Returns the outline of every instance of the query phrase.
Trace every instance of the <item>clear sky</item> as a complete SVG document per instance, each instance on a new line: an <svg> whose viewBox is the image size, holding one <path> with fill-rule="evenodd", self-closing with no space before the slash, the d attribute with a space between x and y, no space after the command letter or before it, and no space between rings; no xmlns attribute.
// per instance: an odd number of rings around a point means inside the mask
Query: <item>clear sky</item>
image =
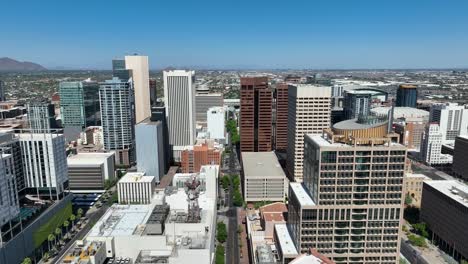
<svg viewBox="0 0 468 264"><path fill-rule="evenodd" d="M306 0L302 1L224 0L211 1L197 0L131 0L24 0L4 1L0 17L0 56L36 62L50 68L58 67L111 69L111 59L136 52L150 57L150 68L195 66L207 68L301 68L322 69L361 68L435 68L468 67L468 0Z"/></svg>

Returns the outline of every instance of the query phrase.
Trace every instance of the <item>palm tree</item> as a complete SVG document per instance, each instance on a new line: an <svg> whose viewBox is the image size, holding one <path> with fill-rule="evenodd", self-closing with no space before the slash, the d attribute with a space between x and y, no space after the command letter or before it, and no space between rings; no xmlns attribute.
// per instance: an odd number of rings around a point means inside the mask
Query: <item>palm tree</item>
<svg viewBox="0 0 468 264"><path fill-rule="evenodd" d="M63 224L63 225L66 229L67 234L68 232L68 227L70 224L71 223L67 220L65 220Z"/></svg>
<svg viewBox="0 0 468 264"><path fill-rule="evenodd" d="M70 215L70 220L72 224L72 230L74 230L74 227L76 218L77 217L73 214Z"/></svg>
<svg viewBox="0 0 468 264"><path fill-rule="evenodd" d="M54 234L49 234L48 239L47 237L48 241L48 245L49 251L51 250L51 246L50 245L52 241L55 241L55 237Z"/></svg>
<svg viewBox="0 0 468 264"><path fill-rule="evenodd" d="M78 218L79 219L82 217L83 213L83 209L81 208L79 208L77 212Z"/></svg>
<svg viewBox="0 0 468 264"><path fill-rule="evenodd" d="M48 261L49 257L50 259L50 255L47 251L43 256L43 260L46 261Z"/></svg>
<svg viewBox="0 0 468 264"><path fill-rule="evenodd" d="M28 257L24 258L24 260L20 263L23 264L32 264L32 260Z"/></svg>

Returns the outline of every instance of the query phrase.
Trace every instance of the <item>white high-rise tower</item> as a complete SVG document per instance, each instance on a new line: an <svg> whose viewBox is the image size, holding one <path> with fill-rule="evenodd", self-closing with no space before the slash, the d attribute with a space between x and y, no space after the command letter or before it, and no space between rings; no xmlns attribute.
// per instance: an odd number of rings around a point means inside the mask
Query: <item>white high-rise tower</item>
<svg viewBox="0 0 468 264"><path fill-rule="evenodd" d="M164 96L169 135L169 142L172 147L174 160L179 161L181 152L185 146L193 145L196 137L195 103L195 89L193 85L193 82L195 71L176 70L163 72L164 82Z"/></svg>
<svg viewBox="0 0 468 264"><path fill-rule="evenodd" d="M131 56L125 56L125 65L126 69L132 71L133 85L134 89L135 107L135 122L138 123L142 121L151 116L150 96L149 77L149 69L148 56L141 56L133 55Z"/></svg>

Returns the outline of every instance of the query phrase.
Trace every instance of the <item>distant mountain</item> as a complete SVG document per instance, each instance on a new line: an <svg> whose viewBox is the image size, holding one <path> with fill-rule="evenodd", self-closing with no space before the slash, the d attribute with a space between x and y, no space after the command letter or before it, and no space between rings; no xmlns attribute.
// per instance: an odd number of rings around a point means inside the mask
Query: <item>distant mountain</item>
<svg viewBox="0 0 468 264"><path fill-rule="evenodd" d="M13 59L5 57L1 58L0 59L0 72L3 71L3 72L8 71L12 72L19 71L45 71L48 70L44 67L38 64L30 62L23 62L17 61Z"/></svg>

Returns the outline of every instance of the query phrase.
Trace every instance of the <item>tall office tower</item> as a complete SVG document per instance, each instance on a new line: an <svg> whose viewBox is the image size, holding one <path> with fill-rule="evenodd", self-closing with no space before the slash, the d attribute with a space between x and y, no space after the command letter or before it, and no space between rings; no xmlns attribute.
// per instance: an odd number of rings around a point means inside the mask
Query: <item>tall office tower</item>
<svg viewBox="0 0 468 264"><path fill-rule="evenodd" d="M0 101L6 101L5 94L5 86L3 81L1 79L0 82Z"/></svg>
<svg viewBox="0 0 468 264"><path fill-rule="evenodd" d="M224 107L213 107L208 109L207 114L207 131L209 134L210 139L216 139L222 141L219 143L224 143L226 132L225 119L225 115L226 115Z"/></svg>
<svg viewBox="0 0 468 264"><path fill-rule="evenodd" d="M101 126L101 119L99 97L99 86L97 82L86 80L87 81L66 82L62 82L59 84L60 104L62 123L63 127L73 127L84 128L90 126Z"/></svg>
<svg viewBox="0 0 468 264"><path fill-rule="evenodd" d="M343 106L343 99L344 89L343 85L337 84L336 84L331 87L331 91L332 103L331 102L332 108L342 108Z"/></svg>
<svg viewBox="0 0 468 264"><path fill-rule="evenodd" d="M361 117L365 118L369 115L372 99L372 94L366 91L356 90L348 90L344 92L344 99L343 104L344 116L346 120Z"/></svg>
<svg viewBox="0 0 468 264"><path fill-rule="evenodd" d="M132 71L133 85L134 89L135 109L135 122L138 123L142 121L151 116L151 106L150 101L151 99L149 83L149 71L148 56L141 56L133 55L131 56L125 56L125 63L126 69Z"/></svg>
<svg viewBox="0 0 468 264"><path fill-rule="evenodd" d="M55 109L54 105L48 102L32 102L27 105L28 121L29 127L33 133L39 133L48 132L52 129L58 128L58 126L55 117Z"/></svg>
<svg viewBox="0 0 468 264"><path fill-rule="evenodd" d="M441 152L443 141L444 136L441 130L439 125L435 123L430 123L427 127L423 135L420 154L422 158L425 163L431 165L444 164L451 163L452 159L450 155L442 154Z"/></svg>
<svg viewBox="0 0 468 264"><path fill-rule="evenodd" d="M430 111L430 115L429 120L431 123L435 123L439 124L441 133L443 134L442 143L445 144L453 144L457 136L464 135L468 135L468 105L459 105L455 103L448 103L444 104L435 104L431 106Z"/></svg>
<svg viewBox="0 0 468 264"><path fill-rule="evenodd" d="M257 152L272 151L272 145L272 92L268 86L268 77L242 77L240 81L241 85L240 95L241 99L240 116L240 148L241 152Z"/></svg>
<svg viewBox="0 0 468 264"><path fill-rule="evenodd" d="M275 95L276 101L276 116L275 139L275 149L278 151L286 151L287 147L288 122L288 90L290 89L291 85L283 83L276 85Z"/></svg>
<svg viewBox="0 0 468 264"><path fill-rule="evenodd" d="M0 223L3 224L8 222L12 219L18 216L19 212L20 212L18 194L15 174L14 167L14 160L12 154L8 154L3 152L4 149L0 149Z"/></svg>
<svg viewBox="0 0 468 264"><path fill-rule="evenodd" d="M165 165L164 146L163 142L164 142L162 122L158 121L152 121L148 118L136 125L135 128L136 152L137 166L138 171L143 172L149 176L154 176L157 182L165 175Z"/></svg>
<svg viewBox="0 0 468 264"><path fill-rule="evenodd" d="M195 90L193 84L195 71L176 70L163 72L164 84L164 94L166 113L169 131L169 142L172 148L174 161L179 162L181 151L187 146L193 145L196 137L196 129L195 125L196 121L195 114Z"/></svg>
<svg viewBox="0 0 468 264"><path fill-rule="evenodd" d="M304 183L290 183L288 219L289 229L298 252L305 253L311 248L315 248L338 264L349 263L399 263L400 234L403 212L403 184L406 162L406 148L402 145L393 142L395 134L387 134L387 122L367 123L359 123L355 120L347 120L336 124L322 135L307 135L305 139L304 166Z"/></svg>
<svg viewBox="0 0 468 264"><path fill-rule="evenodd" d="M62 198L66 189L68 189L68 179L67 162L65 144L65 139L63 135L55 133L21 133L16 135L19 140L24 161L24 175L26 182L26 186L28 193L42 197L49 197L46 199L53 199L58 200Z"/></svg>
<svg viewBox="0 0 468 264"><path fill-rule="evenodd" d="M157 91L157 80L155 79L149 79L150 98L150 105L153 106L156 104L157 98L156 89Z"/></svg>
<svg viewBox="0 0 468 264"><path fill-rule="evenodd" d="M160 121L164 140L163 141L163 154L165 163L164 164L164 172L167 172L172 161L172 151L170 147L169 140L169 135L165 109L164 105L158 104L160 105L153 106L151 109L151 116L150 120L153 122Z"/></svg>
<svg viewBox="0 0 468 264"><path fill-rule="evenodd" d="M307 134L321 134L323 130L330 127L331 117L331 87L324 86L304 85L290 87L288 94L288 106L289 110L288 115L288 139L286 169L287 167L288 175L291 181L302 181L303 177L304 136Z"/></svg>
<svg viewBox="0 0 468 264"><path fill-rule="evenodd" d="M115 59L113 60L112 61L112 69L113 77L116 77L122 80L126 81L132 77L132 71L127 69L126 66L126 61L122 59Z"/></svg>
<svg viewBox="0 0 468 264"><path fill-rule="evenodd" d="M417 104L417 86L409 84L402 84L398 87L397 91L396 100L396 106L399 107L409 107L416 108Z"/></svg>
<svg viewBox="0 0 468 264"><path fill-rule="evenodd" d="M0 133L0 147L3 151L3 153L12 155L14 164L14 172L16 180L16 188L18 192L22 195L26 187L25 184L23 164L23 160L22 156L20 143L17 137L15 137L13 133Z"/></svg>
<svg viewBox="0 0 468 264"><path fill-rule="evenodd" d="M100 100L101 116L101 120L103 129L104 149L108 150L112 150L116 152L116 163L122 165L129 166L135 162L135 141L134 131L135 121L133 83L131 79L124 81L116 77L111 80L108 80L100 84L99 96Z"/></svg>
<svg viewBox="0 0 468 264"><path fill-rule="evenodd" d="M206 125L207 119L207 112L209 108L214 107L221 107L224 105L223 98L223 94L219 93L210 93L198 92L195 96L195 102L196 122L203 125Z"/></svg>

